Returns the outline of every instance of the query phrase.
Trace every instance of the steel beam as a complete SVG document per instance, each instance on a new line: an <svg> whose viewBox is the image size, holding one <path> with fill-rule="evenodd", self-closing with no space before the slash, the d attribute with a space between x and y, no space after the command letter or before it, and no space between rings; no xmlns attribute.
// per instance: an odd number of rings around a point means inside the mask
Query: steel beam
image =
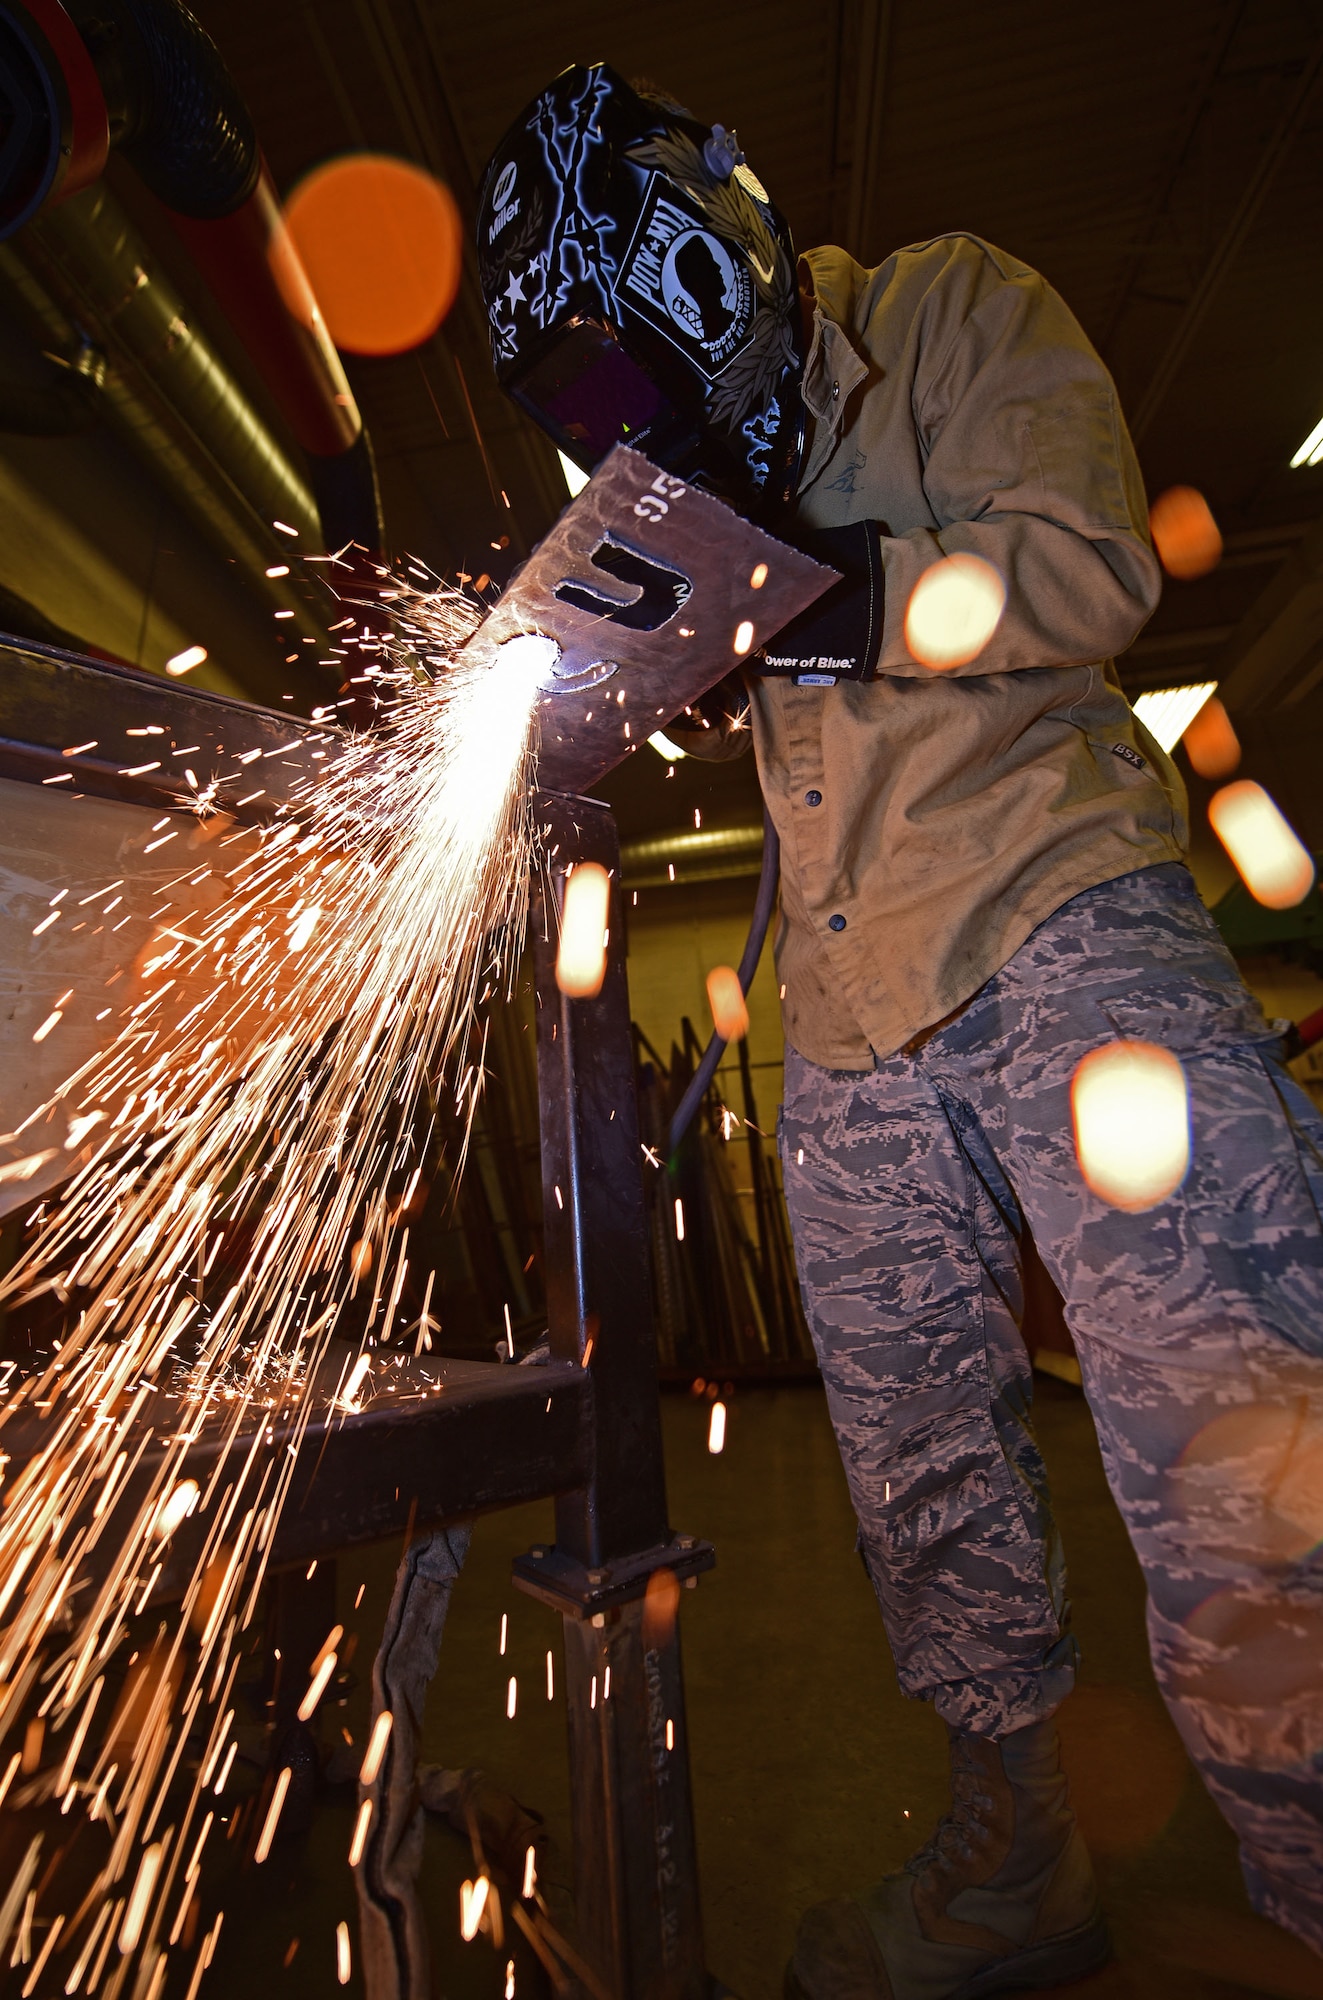
<svg viewBox="0 0 1323 2000"><path fill-rule="evenodd" d="M191 810L195 792L184 773L190 769L202 787L218 780L217 806L239 820L260 824L304 792L327 761L341 754L346 740L341 732L297 717L171 682L155 674L0 634L0 776L37 783L72 774L71 791L146 806ZM161 735L140 734L154 725Z"/></svg>
<svg viewBox="0 0 1323 2000"><path fill-rule="evenodd" d="M636 1106L617 835L610 810L595 801L543 793L535 803L551 863L534 912L534 947L549 1333L552 1356L562 1365L580 1365L591 1384L587 1480L558 1498L556 1548L534 1550L514 1566L517 1585L563 1608L578 1920L582 1950L615 2000L701 2000L707 1991L694 1841L676 1602L679 1578L689 1583L714 1560L708 1545L672 1533L667 1521L640 1137ZM595 998L569 999L555 985L554 962L567 872L585 860L599 862L612 876L606 976ZM655 1594L649 1616L649 1583L664 1570L676 1578Z"/></svg>
<svg viewBox="0 0 1323 2000"><path fill-rule="evenodd" d="M237 1425L217 1414L199 1427L179 1471L206 1491L219 1470L218 1490L239 1479L255 1451L273 1462L298 1439L298 1466L271 1539L270 1567L306 1566L310 1559L352 1546L400 1537L411 1522L418 1530L581 1486L589 1471L590 1390L586 1371L562 1364L532 1366L404 1357L383 1349L378 1391L356 1412L347 1411L336 1394L352 1360L352 1349L333 1342L313 1389L313 1415L300 1434L295 1397L279 1412L255 1404ZM189 1406L179 1395L164 1390L146 1401L128 1442L131 1458L144 1437L148 1442L110 1511L95 1548L80 1558L80 1577L100 1581L141 1508L168 1441L189 1421ZM210 1507L182 1523L168 1544L150 1602L178 1600L192 1578L213 1521ZM47 1418L21 1410L5 1425L4 1448L18 1467L27 1462L45 1442Z"/></svg>
<svg viewBox="0 0 1323 2000"><path fill-rule="evenodd" d="M1182 311L1168 342L1129 420L1130 435L1137 445L1142 442L1179 371L1219 289L1241 249L1307 115L1323 71L1323 35L1314 41L1278 122L1259 155L1238 202Z"/></svg>
<svg viewBox="0 0 1323 2000"><path fill-rule="evenodd" d="M1317 682L1317 663L1323 654L1323 525L1320 521L1302 539L1242 617L1222 652L1211 664L1221 683L1219 693L1233 715L1239 716L1284 707L1302 698Z"/></svg>

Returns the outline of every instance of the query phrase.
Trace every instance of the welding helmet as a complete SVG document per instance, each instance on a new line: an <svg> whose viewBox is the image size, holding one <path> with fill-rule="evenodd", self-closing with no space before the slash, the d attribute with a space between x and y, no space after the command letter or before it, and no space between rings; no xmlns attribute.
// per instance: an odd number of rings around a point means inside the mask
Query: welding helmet
<svg viewBox="0 0 1323 2000"><path fill-rule="evenodd" d="M730 134L636 90L606 64L569 67L516 120L486 166L478 203L478 259L497 375L503 388L583 471L590 472L616 443L635 445L665 469L751 508L790 499L804 430L800 390L803 362L795 251L788 228Z"/></svg>

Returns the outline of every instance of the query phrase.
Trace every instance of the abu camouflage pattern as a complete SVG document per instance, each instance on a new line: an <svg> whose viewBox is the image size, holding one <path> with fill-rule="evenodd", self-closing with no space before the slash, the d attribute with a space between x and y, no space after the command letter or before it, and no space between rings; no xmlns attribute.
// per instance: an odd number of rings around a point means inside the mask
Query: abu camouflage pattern
<svg viewBox="0 0 1323 2000"><path fill-rule="evenodd" d="M1084 892L1054 914L953 1020L865 1073L825 1070L788 1050L780 1144L802 1288L862 1538L903 1687L959 1727L996 1737L1052 1711L1071 1689L1075 1661L1061 1555L1030 1415L1031 1370L1022 1339L1017 1240L1026 1222L1063 1296L1110 1482L1148 1583L1150 1644L1159 1685L1191 1756L1237 1835L1256 1907L1323 1949L1323 1224L1323 1122L1293 1078L1183 867L1165 863ZM1191 1170L1175 1195L1140 1215L1108 1208L1083 1185L1073 1147L1069 1083L1081 1057L1114 1037L1152 1040L1179 1056L1188 1081L1193 1139Z"/></svg>

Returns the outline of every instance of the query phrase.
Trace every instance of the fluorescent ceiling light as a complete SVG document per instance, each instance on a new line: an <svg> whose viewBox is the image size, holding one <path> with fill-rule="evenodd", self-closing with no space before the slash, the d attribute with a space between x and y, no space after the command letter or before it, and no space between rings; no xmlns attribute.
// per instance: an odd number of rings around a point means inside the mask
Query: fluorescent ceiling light
<svg viewBox="0 0 1323 2000"><path fill-rule="evenodd" d="M1164 750L1170 752L1216 689L1218 682L1211 681L1144 693L1133 704L1135 714Z"/></svg>
<svg viewBox="0 0 1323 2000"><path fill-rule="evenodd" d="M687 753L661 732L657 731L648 738L648 742L665 761L672 762L684 759Z"/></svg>
<svg viewBox="0 0 1323 2000"><path fill-rule="evenodd" d="M573 497L579 493L588 482L588 475L564 453L557 452L570 496ZM1319 431L1323 434L1323 425Z"/></svg>
<svg viewBox="0 0 1323 2000"><path fill-rule="evenodd" d="M1305 464L1312 465L1323 462L1323 418L1321 418L1290 460L1290 467L1297 468Z"/></svg>

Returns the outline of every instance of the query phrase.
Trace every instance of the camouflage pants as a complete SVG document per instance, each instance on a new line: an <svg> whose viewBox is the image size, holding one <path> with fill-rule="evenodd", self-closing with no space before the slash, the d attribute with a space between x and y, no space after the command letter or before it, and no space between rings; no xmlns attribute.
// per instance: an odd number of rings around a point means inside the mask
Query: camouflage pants
<svg viewBox="0 0 1323 2000"><path fill-rule="evenodd" d="M1144 1571L1156 1678L1191 1755L1237 1835L1255 1904L1323 1950L1323 1123L1279 1060L1278 1047L1182 867L1168 863L1082 893L1050 918L956 1018L913 1051L879 1060L873 1073L826 1071L788 1050L780 1144L801 1284L862 1537L902 1686L961 1728L996 1736L1052 1712L1072 1687L1075 1667L1061 1552L1030 1417L1031 1369L1022 1338L1018 1239L1026 1222L1063 1297L1111 1486ZM1180 1057L1190 1087L1192 1166L1178 1193L1141 1215L1110 1209L1084 1187L1074 1154L1068 1087L1082 1056L1117 1035L1156 1041Z"/></svg>

